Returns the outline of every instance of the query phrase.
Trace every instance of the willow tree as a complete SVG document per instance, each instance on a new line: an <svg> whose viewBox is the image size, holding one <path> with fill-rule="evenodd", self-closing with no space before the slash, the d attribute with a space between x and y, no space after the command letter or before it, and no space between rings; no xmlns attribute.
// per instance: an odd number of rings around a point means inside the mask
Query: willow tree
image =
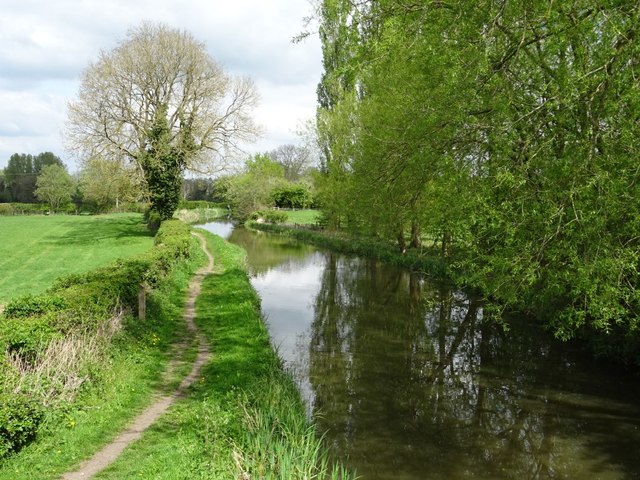
<svg viewBox="0 0 640 480"><path fill-rule="evenodd" d="M242 142L255 140L257 129L250 115L258 100L253 82L247 78L233 78L226 74L208 53L204 44L198 41L189 33L158 24L146 23L129 31L127 37L112 51L100 53L98 60L87 68L83 76L78 99L69 105L67 136L69 147L83 159L98 158L132 162L143 174L151 203L151 208L165 218L172 216L179 199L182 176L186 170L211 174L224 168L227 160Z"/></svg>

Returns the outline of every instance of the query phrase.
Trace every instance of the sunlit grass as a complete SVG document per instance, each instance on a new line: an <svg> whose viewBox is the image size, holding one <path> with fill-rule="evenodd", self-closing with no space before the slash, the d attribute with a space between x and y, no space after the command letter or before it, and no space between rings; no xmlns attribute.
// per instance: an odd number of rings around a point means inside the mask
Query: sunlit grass
<svg viewBox="0 0 640 480"><path fill-rule="evenodd" d="M154 236L146 229L140 214L114 214L98 216L75 216L63 215L41 216L0 216L0 299L0 305L20 295L40 293L47 289L57 277L73 273L81 273L106 264L118 258L129 257L151 248Z"/></svg>
<svg viewBox="0 0 640 480"><path fill-rule="evenodd" d="M307 209L303 210L294 210L286 211L288 219L286 223L293 224L307 225L311 224L312 225L316 224L319 219L320 215L320 211L312 209Z"/></svg>

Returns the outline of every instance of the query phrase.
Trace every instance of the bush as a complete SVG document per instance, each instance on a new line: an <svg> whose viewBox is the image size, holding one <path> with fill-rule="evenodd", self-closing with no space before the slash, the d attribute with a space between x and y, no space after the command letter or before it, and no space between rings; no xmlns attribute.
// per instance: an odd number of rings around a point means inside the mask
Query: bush
<svg viewBox="0 0 640 480"><path fill-rule="evenodd" d="M286 222L288 217L286 212L276 211L271 210L264 213L264 220L268 223L276 224L280 224Z"/></svg>
<svg viewBox="0 0 640 480"><path fill-rule="evenodd" d="M1 351L19 355L21 359L27 362L31 362L35 359L37 355L54 337L59 336L55 330L49 325L49 319L45 316L40 317L23 319L10 319L2 320L0 324L0 347Z"/></svg>
<svg viewBox="0 0 640 480"><path fill-rule="evenodd" d="M10 394L0 393L0 459L9 453L17 450L28 443L35 437L38 427L44 416L42 407L33 399L23 394Z"/></svg>
<svg viewBox="0 0 640 480"><path fill-rule="evenodd" d="M282 212L273 210L268 210L264 211L260 210L253 212L249 215L249 219L256 221L262 220L265 222L273 224L280 224L286 222L288 217L286 212Z"/></svg>
<svg viewBox="0 0 640 480"><path fill-rule="evenodd" d="M288 184L277 187L272 193L272 198L276 206L280 208L297 208L301 209L308 208L313 202L312 194L309 187L303 184Z"/></svg>
<svg viewBox="0 0 640 480"><path fill-rule="evenodd" d="M0 215L17 215L40 214L45 214L50 210L46 204L32 203L4 203L0 205Z"/></svg>
<svg viewBox="0 0 640 480"><path fill-rule="evenodd" d="M6 318L27 317L42 314L48 312L61 310L67 306L66 302L61 296L44 294L36 296L32 295L28 295L14 300L8 303L4 310L4 314Z"/></svg>
<svg viewBox="0 0 640 480"><path fill-rule="evenodd" d="M154 232L158 231L159 228L162 221L161 215L157 212L152 210L146 210L144 216L145 221L149 230Z"/></svg>

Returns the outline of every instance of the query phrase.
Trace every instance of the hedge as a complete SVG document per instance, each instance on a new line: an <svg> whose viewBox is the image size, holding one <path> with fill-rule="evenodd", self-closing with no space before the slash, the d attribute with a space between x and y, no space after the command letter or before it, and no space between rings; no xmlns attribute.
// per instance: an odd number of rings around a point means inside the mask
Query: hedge
<svg viewBox="0 0 640 480"><path fill-rule="evenodd" d="M107 266L82 274L74 274L58 279L46 293L39 295L28 295L9 302L0 318L0 352L4 355L8 354L17 355L26 363L32 362L39 352L43 351L52 339L77 332L91 331L112 318L116 309L125 308L133 313L137 312L138 293L142 284L152 289L172 271L177 264L190 256L191 235L189 226L177 220L169 220L162 223L155 238L154 248L130 259L117 261ZM17 450L34 438L43 416L44 405L34 398L0 388L0 458L13 451ZM0 359L0 385L5 383L5 375L10 375L7 362Z"/></svg>

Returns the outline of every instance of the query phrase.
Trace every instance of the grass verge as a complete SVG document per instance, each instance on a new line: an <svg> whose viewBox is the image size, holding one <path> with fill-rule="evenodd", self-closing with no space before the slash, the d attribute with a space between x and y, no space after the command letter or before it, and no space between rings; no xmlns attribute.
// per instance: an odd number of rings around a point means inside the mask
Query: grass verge
<svg viewBox="0 0 640 480"><path fill-rule="evenodd" d="M108 263L118 258L130 257L150 249L153 243L153 235L147 231L140 214L115 214L96 216L73 216L63 215L41 216L0 216L0 230L2 237L0 244L0 269L3 273L0 277L0 304L5 304L10 300L24 294L36 294L45 291L58 277L74 273L83 273Z"/></svg>
<svg viewBox="0 0 640 480"><path fill-rule="evenodd" d="M331 465L312 425L307 421L300 397L291 378L283 372L277 356L270 344L267 331L260 315L259 300L248 280L244 266L245 251L203 231L216 262L215 273L204 280L197 304L197 324L211 345L212 359L201 371L201 377L191 388L189 396L176 404L111 466L96 477L102 479L141 478L170 479L225 478L298 479L353 478L350 474L339 467Z"/></svg>

